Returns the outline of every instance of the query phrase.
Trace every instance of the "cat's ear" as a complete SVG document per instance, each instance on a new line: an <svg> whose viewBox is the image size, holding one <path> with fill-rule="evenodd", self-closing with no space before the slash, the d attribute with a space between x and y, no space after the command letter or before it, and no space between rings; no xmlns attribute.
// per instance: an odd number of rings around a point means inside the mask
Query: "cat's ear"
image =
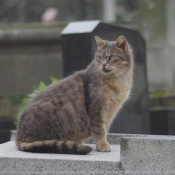
<svg viewBox="0 0 175 175"><path fill-rule="evenodd" d="M128 49L128 44L126 38L123 36L119 36L115 43L115 46L121 49L123 50L121 51L128 52L129 48Z"/></svg>
<svg viewBox="0 0 175 175"><path fill-rule="evenodd" d="M95 36L95 39L98 46L98 50L99 49L105 45L105 41L100 38L101 37Z"/></svg>

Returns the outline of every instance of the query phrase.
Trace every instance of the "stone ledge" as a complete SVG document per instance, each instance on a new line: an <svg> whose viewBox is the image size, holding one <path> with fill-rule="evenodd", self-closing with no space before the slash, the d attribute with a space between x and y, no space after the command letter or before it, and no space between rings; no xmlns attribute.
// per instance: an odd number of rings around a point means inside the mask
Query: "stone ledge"
<svg viewBox="0 0 175 175"><path fill-rule="evenodd" d="M55 154L43 154L29 153L18 151L16 148L14 141L11 141L0 145L0 167L1 171L0 175L9 175L13 174L17 175L24 174L49 174L75 174L79 175L84 174L107 175L109 174L113 175L122 174L130 175L132 174L137 175L141 175L147 174L151 175L170 174L175 174L175 136L165 136L143 135L121 134L108 134L108 140L112 148L112 152L108 153L103 153L96 151L95 144L90 144L92 141L87 142L93 149L91 153L87 155L77 155ZM16 138L15 137L15 132L13 132L12 139Z"/></svg>
<svg viewBox="0 0 175 175"><path fill-rule="evenodd" d="M120 145L112 145L112 152L106 153L97 152L93 144L89 145L94 149L91 153L87 155L77 155L55 154L48 154L30 153L22 152L17 150L14 141L11 141L0 145L0 165L1 175L19 174L53 174L51 175L58 174L89 174L87 173L96 174L119 174L120 160Z"/></svg>
<svg viewBox="0 0 175 175"><path fill-rule="evenodd" d="M148 174L175 174L175 136L152 136L148 137L130 137L122 138L121 141L121 160L123 169L124 169L130 172L144 172Z"/></svg>

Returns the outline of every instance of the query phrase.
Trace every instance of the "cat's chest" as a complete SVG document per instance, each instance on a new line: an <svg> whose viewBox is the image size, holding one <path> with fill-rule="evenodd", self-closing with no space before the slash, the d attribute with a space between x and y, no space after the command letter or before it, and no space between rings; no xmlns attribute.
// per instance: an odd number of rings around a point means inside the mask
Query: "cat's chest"
<svg viewBox="0 0 175 175"><path fill-rule="evenodd" d="M110 85L109 84L104 87L104 93L105 97L104 104L104 108L108 117L112 118L117 112L121 107L124 102L125 102L128 97L130 93L130 88L131 84L129 83L125 83L124 85L124 83L117 86L116 84L114 87L114 84Z"/></svg>
<svg viewBox="0 0 175 175"><path fill-rule="evenodd" d="M125 86L125 87L117 89L112 89L108 87L105 87L104 93L105 95L103 109L103 119L106 125L107 130L108 130L111 124L111 123L122 106L122 105L126 99L127 99L130 93L130 88L129 86Z"/></svg>
<svg viewBox="0 0 175 175"><path fill-rule="evenodd" d="M122 83L118 84L120 83L116 84L115 83L111 84L107 84L104 86L104 90L105 98L108 103L112 103L116 104L121 103L127 99L130 93L131 83L127 82L128 83Z"/></svg>
<svg viewBox="0 0 175 175"><path fill-rule="evenodd" d="M127 89L124 89L116 91L112 91L108 90L106 94L106 99L105 97L106 101L105 99L106 103L105 103L106 105L106 109L114 111L112 110L116 110L116 109L121 107L121 106L128 97L130 93L130 89L129 88L125 88Z"/></svg>

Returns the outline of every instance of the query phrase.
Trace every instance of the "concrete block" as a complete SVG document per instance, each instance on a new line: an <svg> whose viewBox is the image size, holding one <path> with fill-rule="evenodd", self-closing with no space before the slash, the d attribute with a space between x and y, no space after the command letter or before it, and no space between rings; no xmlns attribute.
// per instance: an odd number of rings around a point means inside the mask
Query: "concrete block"
<svg viewBox="0 0 175 175"><path fill-rule="evenodd" d="M121 141L121 160L122 168L126 170L125 173L131 174L175 174L175 137L173 136L152 136L148 137L130 137L122 138Z"/></svg>
<svg viewBox="0 0 175 175"><path fill-rule="evenodd" d="M28 175L33 174L31 175L39 174L50 175L50 174L54 175L59 174L59 175L64 174L79 174L77 175L86 174L113 174L117 175L123 173L119 170L120 164L120 145L112 145L112 152L107 153L103 153L96 151L94 144L90 145L94 149L91 153L87 155L76 155L54 154L46 154L30 153L22 152L17 150L14 141L11 141L0 145L0 175Z"/></svg>
<svg viewBox="0 0 175 175"><path fill-rule="evenodd" d="M145 174L154 175L175 174L175 136L166 136L144 135L120 134L108 134L108 140L112 148L112 152L104 153L96 151L95 144L90 140L85 142L93 148L93 150L89 155L84 155L48 154L29 153L18 151L16 148L14 141L11 141L0 145L0 175L9 175L13 174L16 175L40 174L44 175L65 174L88 174L103 175L101 174L110 175L133 175L147 175ZM11 138L15 140L15 132L14 130Z"/></svg>

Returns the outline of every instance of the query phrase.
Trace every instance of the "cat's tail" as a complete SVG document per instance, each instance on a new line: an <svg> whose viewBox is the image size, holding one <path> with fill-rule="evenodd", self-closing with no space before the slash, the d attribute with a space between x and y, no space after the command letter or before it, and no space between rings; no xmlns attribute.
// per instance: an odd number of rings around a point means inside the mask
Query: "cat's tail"
<svg viewBox="0 0 175 175"><path fill-rule="evenodd" d="M92 148L88 146L82 145L72 141L64 141L50 140L47 140L43 141L37 141L30 143L26 142L22 142L18 141L16 143L19 150L27 152L40 153L47 153L70 154L75 154L82 155L87 154L92 151Z"/></svg>

